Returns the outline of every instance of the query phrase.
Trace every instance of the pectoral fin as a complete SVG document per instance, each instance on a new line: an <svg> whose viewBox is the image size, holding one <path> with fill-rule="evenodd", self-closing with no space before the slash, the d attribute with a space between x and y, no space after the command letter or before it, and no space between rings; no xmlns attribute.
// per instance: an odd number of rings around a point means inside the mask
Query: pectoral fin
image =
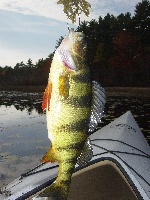
<svg viewBox="0 0 150 200"><path fill-rule="evenodd" d="M42 156L41 162L56 162L57 160L55 154L54 149L51 147L43 157Z"/></svg>
<svg viewBox="0 0 150 200"><path fill-rule="evenodd" d="M69 97L69 89L70 87L68 74L64 74L66 75L60 75L59 78L59 94L61 98L65 99Z"/></svg>
<svg viewBox="0 0 150 200"><path fill-rule="evenodd" d="M50 102L52 90L52 83L50 80L45 90L43 97L42 105L42 109L45 110L47 107L48 104L48 110L50 110Z"/></svg>

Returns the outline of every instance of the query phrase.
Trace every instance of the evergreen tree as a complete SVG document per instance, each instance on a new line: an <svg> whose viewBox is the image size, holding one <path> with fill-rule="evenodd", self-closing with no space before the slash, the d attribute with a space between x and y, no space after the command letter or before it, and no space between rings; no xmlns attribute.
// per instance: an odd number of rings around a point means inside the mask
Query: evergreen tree
<svg viewBox="0 0 150 200"><path fill-rule="evenodd" d="M133 26L132 27L132 22L131 13L128 12L124 14L122 13L117 17L118 31L120 31L120 32L124 30L126 30L132 32Z"/></svg>
<svg viewBox="0 0 150 200"><path fill-rule="evenodd" d="M149 45L150 43L150 4L149 0L142 0L142 2L140 2L136 5L135 14L133 18L134 27L135 29L134 33L140 37L142 42L143 43L147 45Z"/></svg>
<svg viewBox="0 0 150 200"><path fill-rule="evenodd" d="M29 68L33 68L34 64L33 66L32 60L33 59L29 58L26 64L27 67Z"/></svg>
<svg viewBox="0 0 150 200"><path fill-rule="evenodd" d="M61 43L64 38L63 36L59 36L61 37L56 41L55 50L59 47Z"/></svg>

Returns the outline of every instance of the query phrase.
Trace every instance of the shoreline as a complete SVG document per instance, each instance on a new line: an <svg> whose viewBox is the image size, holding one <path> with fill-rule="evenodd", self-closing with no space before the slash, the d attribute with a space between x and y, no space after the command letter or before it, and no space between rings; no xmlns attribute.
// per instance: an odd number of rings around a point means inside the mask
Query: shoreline
<svg viewBox="0 0 150 200"><path fill-rule="evenodd" d="M12 86L8 85L10 86L0 86L0 91L15 91L30 92L44 92L44 91L46 87L47 86Z"/></svg>
<svg viewBox="0 0 150 200"><path fill-rule="evenodd" d="M107 87L105 88L106 90L106 94L107 92L108 96L131 96L146 97L150 97L150 87Z"/></svg>
<svg viewBox="0 0 150 200"><path fill-rule="evenodd" d="M135 95L139 96L150 97L150 87L104 87L106 91L106 94L109 96L116 96L120 95L122 96L124 95L137 96ZM46 87L47 86L0 86L0 91L12 91L29 92L44 92Z"/></svg>

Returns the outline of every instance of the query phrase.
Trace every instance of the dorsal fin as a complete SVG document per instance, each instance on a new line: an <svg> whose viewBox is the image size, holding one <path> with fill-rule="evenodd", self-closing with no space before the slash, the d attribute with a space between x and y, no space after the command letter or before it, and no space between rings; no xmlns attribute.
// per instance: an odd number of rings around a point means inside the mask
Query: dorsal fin
<svg viewBox="0 0 150 200"><path fill-rule="evenodd" d="M106 101L105 89L101 87L101 86L98 82L94 81L92 81L92 100L91 113L89 127L89 131L88 131L89 133L93 132L96 128L99 122L100 124L101 120L101 119L103 116L104 109Z"/></svg>

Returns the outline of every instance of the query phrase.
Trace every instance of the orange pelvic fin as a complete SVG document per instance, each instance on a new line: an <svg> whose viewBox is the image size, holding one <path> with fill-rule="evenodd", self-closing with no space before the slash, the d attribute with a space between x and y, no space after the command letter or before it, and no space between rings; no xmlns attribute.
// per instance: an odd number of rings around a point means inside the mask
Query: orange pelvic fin
<svg viewBox="0 0 150 200"><path fill-rule="evenodd" d="M47 107L47 103L48 105L48 110L50 110L50 102L52 90L52 83L50 80L45 90L43 97L42 105L42 109L45 110Z"/></svg>
<svg viewBox="0 0 150 200"><path fill-rule="evenodd" d="M57 160L55 154L54 149L51 147L43 157L42 156L41 162L56 162Z"/></svg>

